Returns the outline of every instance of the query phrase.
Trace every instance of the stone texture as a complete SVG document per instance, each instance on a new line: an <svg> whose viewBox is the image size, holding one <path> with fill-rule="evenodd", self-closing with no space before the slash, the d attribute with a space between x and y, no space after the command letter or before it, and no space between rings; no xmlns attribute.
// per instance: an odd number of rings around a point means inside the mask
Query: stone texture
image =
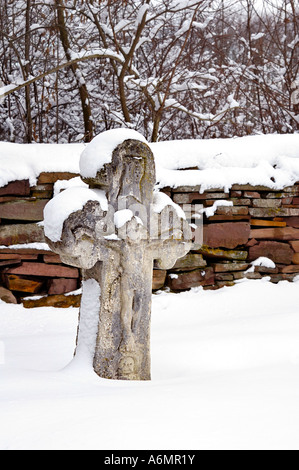
<svg viewBox="0 0 299 470"><path fill-rule="evenodd" d="M13 259L15 260L9 259L8 260L4 260L0 261L0 269L2 269L4 267L15 265L17 265L21 264L21 260Z"/></svg>
<svg viewBox="0 0 299 470"><path fill-rule="evenodd" d="M53 295L51 296L42 297L35 299L28 299L24 298L22 301L24 307L29 309L34 308L47 307L64 308L68 308L72 307L76 308L80 307L81 299L81 295Z"/></svg>
<svg viewBox="0 0 299 470"><path fill-rule="evenodd" d="M12 182L5 186L0 188L0 196L6 196L10 195L21 196L29 196L30 194L30 187L29 180L19 180L21 181L16 181Z"/></svg>
<svg viewBox="0 0 299 470"><path fill-rule="evenodd" d="M155 290L161 289L165 284L167 272L166 270L159 270L155 269L153 272L153 280L152 289Z"/></svg>
<svg viewBox="0 0 299 470"><path fill-rule="evenodd" d="M274 268L271 268L263 266L255 266L255 272L266 274L275 274L279 273L279 269L278 267Z"/></svg>
<svg viewBox="0 0 299 470"><path fill-rule="evenodd" d="M248 252L244 250L225 250L218 248L210 248L204 245L200 248L199 252L207 258L216 258L229 260L233 260L244 261L246 260L248 256Z"/></svg>
<svg viewBox="0 0 299 470"><path fill-rule="evenodd" d="M207 266L207 263L203 258L201 254L190 253L185 256L185 257L178 259L176 263L173 267L172 269L175 270L179 270L183 271L188 270L193 270L197 268L203 268Z"/></svg>
<svg viewBox="0 0 299 470"><path fill-rule="evenodd" d="M282 198L282 203L283 207L285 205L292 205L293 203L293 197L291 196L287 197Z"/></svg>
<svg viewBox="0 0 299 470"><path fill-rule="evenodd" d="M233 281L234 279L234 278L233 274L227 273L215 273L215 281Z"/></svg>
<svg viewBox="0 0 299 470"><path fill-rule="evenodd" d="M221 273L237 271L245 271L250 266L246 263L240 263L234 262L236 263L213 263L212 265L214 269L215 273Z"/></svg>
<svg viewBox="0 0 299 470"><path fill-rule="evenodd" d="M43 254L43 259L46 264L61 264L62 262L62 261L59 255L55 254L45 254L44 256Z"/></svg>
<svg viewBox="0 0 299 470"><path fill-rule="evenodd" d="M291 266L286 266L281 269L281 272L284 274L286 274L299 273L299 265L289 265Z"/></svg>
<svg viewBox="0 0 299 470"><path fill-rule="evenodd" d="M292 197L297 194L297 189L293 189L293 195L292 192L283 192L285 191L277 192L270 192L265 194L264 197L267 199L281 199L285 198Z"/></svg>
<svg viewBox="0 0 299 470"><path fill-rule="evenodd" d="M299 240L299 229L297 229L290 227L286 227L284 228L273 228L259 229L255 229L251 230L250 234L250 238L260 239L277 240L289 241L290 240Z"/></svg>
<svg viewBox="0 0 299 470"><path fill-rule="evenodd" d="M47 204L48 200L36 199L34 200L20 200L18 201L5 203L0 205L0 218L9 220L38 221L43 221L43 211L46 204Z"/></svg>
<svg viewBox="0 0 299 470"><path fill-rule="evenodd" d="M299 228L299 217L290 217L286 219L287 226L293 227L295 228Z"/></svg>
<svg viewBox="0 0 299 470"><path fill-rule="evenodd" d="M255 192L260 191L270 191L272 190L268 187L260 185L253 186L249 184L243 185L235 184L232 186L232 190L238 190ZM273 191L275 191L274 189Z"/></svg>
<svg viewBox="0 0 299 470"><path fill-rule="evenodd" d="M252 217L259 218L272 218L277 216L282 217L286 217L299 216L299 209L289 208L252 208L248 210L250 211L249 212Z"/></svg>
<svg viewBox="0 0 299 470"><path fill-rule="evenodd" d="M262 279L262 275L260 273L256 272L248 272L250 273L246 273L245 276L248 279L256 280L258 279Z"/></svg>
<svg viewBox="0 0 299 470"><path fill-rule="evenodd" d="M21 256L18 254L10 254L8 253L4 254L0 253L0 261L5 260L20 260L21 262Z"/></svg>
<svg viewBox="0 0 299 470"><path fill-rule="evenodd" d="M294 252L299 253L299 241L290 241L290 245L291 245L294 251Z"/></svg>
<svg viewBox="0 0 299 470"><path fill-rule="evenodd" d="M217 221L229 222L234 221L232 222L243 221L250 221L250 216L248 215L218 215L218 214L208 218L209 222L219 222Z"/></svg>
<svg viewBox="0 0 299 470"><path fill-rule="evenodd" d="M261 198L260 192L259 194L257 191L244 191L244 197L247 198L253 199L257 199Z"/></svg>
<svg viewBox="0 0 299 470"><path fill-rule="evenodd" d="M12 245L9 247L0 248L0 253L3 254L16 254L20 255L21 259L37 259L39 255L41 255L51 253L49 250L45 250L36 248L21 248L20 246Z"/></svg>
<svg viewBox="0 0 299 470"><path fill-rule="evenodd" d="M273 241L263 241L259 244L249 248L249 261L253 261L260 257L266 257L270 259L277 264L291 264L293 257L294 253L292 249L288 243L281 243Z"/></svg>
<svg viewBox="0 0 299 470"><path fill-rule="evenodd" d="M44 243L45 241L44 233L43 228L35 224L18 224L14 225L8 225L0 226L0 245L4 245L8 246L12 245L29 243L38 242Z"/></svg>
<svg viewBox="0 0 299 470"><path fill-rule="evenodd" d="M178 204L190 204L195 202L202 203L208 200L212 206L214 202L214 200L218 200L227 199L229 196L229 194L221 192L222 193L205 193L201 194L196 192L186 193L188 192L184 192L182 193L174 193L173 197L173 201Z"/></svg>
<svg viewBox="0 0 299 470"><path fill-rule="evenodd" d="M213 285L215 281L214 271L211 267L204 269L200 269L184 273L178 273L170 274L167 279L167 285L171 290L176 291L181 291L190 289L194 287L203 286Z"/></svg>
<svg viewBox="0 0 299 470"><path fill-rule="evenodd" d="M17 304L17 300L16 298L11 291L1 286L0 287L0 298L3 302L13 304Z"/></svg>
<svg viewBox="0 0 299 470"><path fill-rule="evenodd" d="M250 219L252 220L250 222L251 226L268 227L286 227L288 223L284 222L271 220L267 220L259 219L261 220L254 219Z"/></svg>
<svg viewBox="0 0 299 470"><path fill-rule="evenodd" d="M52 279L49 281L48 292L49 295L58 295L68 293L77 290L78 285L77 279L60 278L58 279Z"/></svg>
<svg viewBox="0 0 299 470"><path fill-rule="evenodd" d="M231 287L235 286L235 282L231 281L216 281L216 286L219 288L227 287Z"/></svg>
<svg viewBox="0 0 299 470"><path fill-rule="evenodd" d="M298 265L299 265L299 254L298 252L294 254L292 261L293 264Z"/></svg>
<svg viewBox="0 0 299 470"><path fill-rule="evenodd" d="M43 184L32 187L31 188L31 196L34 197L41 199L51 199L53 196L53 184Z"/></svg>
<svg viewBox="0 0 299 470"><path fill-rule="evenodd" d="M217 215L234 216L244 216L248 215L248 207L246 206L233 206L229 207L221 206L223 207L218 207L216 213Z"/></svg>
<svg viewBox="0 0 299 470"><path fill-rule="evenodd" d="M201 191L201 185L197 185L193 186L179 186L175 188L172 188L172 192L175 193L194 193L203 194ZM222 193L224 192L224 188L211 188L205 190L205 193Z"/></svg>
<svg viewBox="0 0 299 470"><path fill-rule="evenodd" d="M250 227L249 223L235 222L237 223L214 223L204 227L204 239L203 237L204 244L212 248L222 248L235 249L237 246L246 244L248 242L250 233Z"/></svg>
<svg viewBox="0 0 299 470"><path fill-rule="evenodd" d="M67 266L53 265L45 264L41 263L29 262L25 262L20 266L15 268L7 269L4 271L9 274L24 275L34 276L49 277L56 277L79 278L79 270L75 268L65 267Z"/></svg>
<svg viewBox="0 0 299 470"><path fill-rule="evenodd" d="M240 191L236 191L232 190L231 192L230 190L230 197L233 198L238 198L242 197L243 193L243 192L239 190Z"/></svg>
<svg viewBox="0 0 299 470"><path fill-rule="evenodd" d="M258 198L260 199L253 199L252 202L253 207L258 208L272 208L276 209L281 207L282 203L283 202L279 199L262 199Z"/></svg>
<svg viewBox="0 0 299 470"><path fill-rule="evenodd" d="M30 254L10 253L0 253L0 261L5 260L36 260L38 259L38 255Z"/></svg>
<svg viewBox="0 0 299 470"><path fill-rule="evenodd" d="M232 198L230 199L233 203L234 206L250 206L252 201L248 198L244 198L238 197L240 198Z"/></svg>
<svg viewBox="0 0 299 470"><path fill-rule="evenodd" d="M247 249L248 248L252 246L257 245L259 242L255 239L250 239L248 243L245 245Z"/></svg>
<svg viewBox="0 0 299 470"><path fill-rule="evenodd" d="M31 293L34 294L40 292L44 284L42 281L39 281L31 279L25 279L19 276L15 275L6 275L5 277L6 281L6 285L10 290L14 291Z"/></svg>
<svg viewBox="0 0 299 470"><path fill-rule="evenodd" d="M69 180L75 177L80 176L78 174L66 172L53 172L55 173L48 172L45 172L41 173L38 179L38 185L55 183L59 180Z"/></svg>

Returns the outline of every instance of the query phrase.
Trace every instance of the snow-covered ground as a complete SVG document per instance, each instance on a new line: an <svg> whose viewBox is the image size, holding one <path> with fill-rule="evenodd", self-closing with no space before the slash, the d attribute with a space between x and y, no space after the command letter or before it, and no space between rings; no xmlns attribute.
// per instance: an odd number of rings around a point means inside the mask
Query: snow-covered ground
<svg viewBox="0 0 299 470"><path fill-rule="evenodd" d="M92 371L76 361L71 362L75 342L78 310L45 308L29 310L0 302L0 449L147 449L151 450L224 449L299 449L299 283L280 282L277 286L264 280L242 282L234 287L213 291L204 291L200 288L180 294L161 294L153 296L152 345L152 382L109 381L98 378Z"/></svg>

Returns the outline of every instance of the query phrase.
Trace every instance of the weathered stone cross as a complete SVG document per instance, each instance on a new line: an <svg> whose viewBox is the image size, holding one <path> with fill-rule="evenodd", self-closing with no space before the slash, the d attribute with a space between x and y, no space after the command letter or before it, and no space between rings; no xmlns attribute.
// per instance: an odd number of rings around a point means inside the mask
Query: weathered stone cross
<svg viewBox="0 0 299 470"><path fill-rule="evenodd" d="M95 178L83 178L90 188L105 190L109 209L104 211L98 201L88 201L82 209L71 214L64 223L61 240L57 242L47 239L52 250L60 254L65 263L82 268L83 282L83 291L78 332L76 356L84 348L88 350L93 362L94 371L101 377L111 379L140 380L151 380L150 361L150 328L153 266L154 259L160 268L169 269L174 265L177 259L184 256L190 249L191 230L184 216L166 195L154 192L154 186L156 181L154 157L149 147L143 142L136 140L126 140L113 151L111 162L105 165L97 174Z"/></svg>

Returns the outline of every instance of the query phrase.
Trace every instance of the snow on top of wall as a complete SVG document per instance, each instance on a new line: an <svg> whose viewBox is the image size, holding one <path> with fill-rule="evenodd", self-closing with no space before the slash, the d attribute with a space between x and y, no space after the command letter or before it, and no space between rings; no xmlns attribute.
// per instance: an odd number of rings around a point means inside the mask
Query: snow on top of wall
<svg viewBox="0 0 299 470"><path fill-rule="evenodd" d="M29 179L31 187L36 185L38 176L43 172L64 172L79 173L79 159L81 152L85 149L85 144L16 144L4 142L0 142L0 187L7 185L10 181Z"/></svg>
<svg viewBox="0 0 299 470"><path fill-rule="evenodd" d="M227 192L233 184L243 184L260 185L275 189L279 189L292 185L299 180L299 134L292 135L264 135L227 139L198 140L163 142L151 145L154 152L157 164L157 179L159 187L200 186L202 191L213 188L224 188ZM178 169L197 168L201 171L193 170L177 171Z"/></svg>
<svg viewBox="0 0 299 470"><path fill-rule="evenodd" d="M229 139L193 140L172 141L149 144L155 156L158 187L201 186L201 191L213 188L221 188L228 190L234 184L246 184L266 186L273 189L280 189L292 185L299 180L299 134L292 135L266 135L252 136ZM35 185L40 172L65 172L80 173L79 164L80 156L83 152L80 164L84 176L92 176L104 164L111 160L112 151L124 140L132 138L146 142L142 135L132 130L122 129L102 134L96 138L87 146L83 144L15 144L0 142L0 187L4 186L10 182L16 180L29 179L31 186Z"/></svg>

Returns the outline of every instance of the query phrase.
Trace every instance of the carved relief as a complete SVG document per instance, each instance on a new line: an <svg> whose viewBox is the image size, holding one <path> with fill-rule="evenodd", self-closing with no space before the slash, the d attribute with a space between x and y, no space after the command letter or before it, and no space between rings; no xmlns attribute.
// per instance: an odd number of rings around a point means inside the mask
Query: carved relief
<svg viewBox="0 0 299 470"><path fill-rule="evenodd" d="M122 357L122 358L119 363L118 372L119 377L120 379L131 380L136 380L137 378L136 373L135 360L133 356L131 355L127 355L129 356Z"/></svg>

